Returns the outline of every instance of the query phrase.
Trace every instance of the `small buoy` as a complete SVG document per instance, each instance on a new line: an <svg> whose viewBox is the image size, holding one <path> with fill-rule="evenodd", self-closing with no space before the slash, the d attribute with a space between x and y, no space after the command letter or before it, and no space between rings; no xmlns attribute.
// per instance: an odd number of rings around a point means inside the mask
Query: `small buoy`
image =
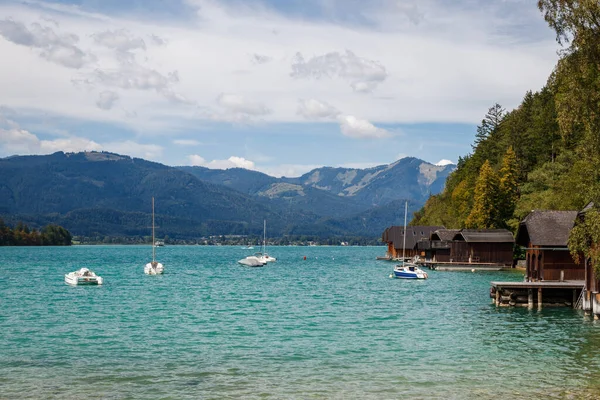
<svg viewBox="0 0 600 400"><path fill-rule="evenodd" d="M471 269L471 273L472 271L474 274L475 270L476 269Z"/></svg>
<svg viewBox="0 0 600 400"><path fill-rule="evenodd" d="M393 278L393 274L391 274L390 273L389 278Z"/></svg>
<svg viewBox="0 0 600 400"><path fill-rule="evenodd" d="M304 256L303 259L306 260L306 256Z"/></svg>

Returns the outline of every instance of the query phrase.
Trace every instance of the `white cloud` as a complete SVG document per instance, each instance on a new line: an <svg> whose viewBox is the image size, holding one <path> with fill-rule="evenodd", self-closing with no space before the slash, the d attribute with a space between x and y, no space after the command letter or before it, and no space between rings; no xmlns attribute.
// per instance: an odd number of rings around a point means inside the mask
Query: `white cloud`
<svg viewBox="0 0 600 400"><path fill-rule="evenodd" d="M158 46L163 46L167 44L168 43L167 40L161 37L154 34L149 35L150 40L151 38L152 43Z"/></svg>
<svg viewBox="0 0 600 400"><path fill-rule="evenodd" d="M74 34L58 34L52 28L43 26L38 23L31 24L31 29L27 28L22 22L18 22L11 19L0 20L0 36L15 44L32 48L39 49L39 56L47 60L69 68L79 69L86 64L95 60L95 57L91 54L87 54L76 45L79 41L79 37Z"/></svg>
<svg viewBox="0 0 600 400"><path fill-rule="evenodd" d="M342 133L346 136L354 138L384 138L390 136L389 132L382 128L378 128L368 121L363 119L359 119L353 116L348 115L339 117L340 127Z"/></svg>
<svg viewBox="0 0 600 400"><path fill-rule="evenodd" d="M36 155L50 154L58 151L71 152L94 151L108 151L141 158L153 160L158 160L162 155L162 147L158 145L137 143L129 140L100 143L87 138L69 135L51 140L45 140L38 138L38 136L17 126L10 129L4 129L0 128L0 156L37 154ZM16 125L13 121L11 125Z"/></svg>
<svg viewBox="0 0 600 400"><path fill-rule="evenodd" d="M215 142L211 159L226 159L230 154L249 155L255 163L263 163L247 148L278 144L269 163L289 162L326 163L331 161L316 145L300 160L293 155L305 149L287 141L300 131L307 136L296 143L326 140L336 134L343 142L346 160L364 160L359 150L391 157L387 141L365 141L358 145L340 134L334 124L320 124L313 131L306 118L327 120L334 110L299 106L298 99L314 99L333 106L345 116L356 116L367 122L361 127L341 120L339 129L356 137L382 135L378 127L412 123L477 123L490 105L497 101L510 110L519 103L525 90L542 88L557 58L554 36L532 2L506 2L419 0L352 2L352 8L338 0L321 3L336 3L343 14L301 17L272 12L263 2L194 1L202 6L197 15L188 15L185 22L136 13L103 15L85 12L89 2L74 6L28 0L0 2L0 57L0 103L45 123L44 132L55 130L69 119L120 127L113 132L133 131L139 142L172 146L166 154L178 161L191 152L173 144L173 138L186 137ZM98 93L111 91L120 96L109 113L97 107ZM227 123L262 121L270 137L258 132L245 136L244 128ZM421 154L428 159L455 158L456 154L440 150L434 154ZM101 140L93 133L90 129L89 140L104 144L113 130L105 129ZM63 57L47 48L64 48L75 56ZM468 151L468 130L455 139L467 142L459 151ZM375 90L376 95L352 95L350 85L357 91ZM98 34L124 32L123 37L101 38ZM251 68L252 57L258 62L269 56L270 61ZM515 13L496 12L509 3ZM44 14L51 15L57 23L40 21ZM291 125L301 121L310 132ZM225 133L211 138L203 137L216 131ZM269 126L271 122L281 124L281 131ZM40 59L42 51L51 62ZM234 74L234 70L246 70L245 74ZM234 94L219 100L220 94Z"/></svg>
<svg viewBox="0 0 600 400"><path fill-rule="evenodd" d="M113 106L115 102L119 99L119 95L115 92L111 91L104 91L99 94L96 104L100 109L106 110L110 110Z"/></svg>
<svg viewBox="0 0 600 400"><path fill-rule="evenodd" d="M163 150L162 146L151 144L143 144L129 140L124 141L106 143L101 146L103 150L129 156L141 158L149 160L159 160L162 156Z"/></svg>
<svg viewBox="0 0 600 400"><path fill-rule="evenodd" d="M75 137L61 138L53 140L41 140L35 135L23 129L14 128L12 129L0 129L0 154L6 156L20 154L50 154L59 151L72 152L101 150L102 146L94 141L84 138Z"/></svg>
<svg viewBox="0 0 600 400"><path fill-rule="evenodd" d="M229 93L221 93L217 98L217 103L225 110L235 115L251 117L256 116L263 116L269 114L271 111L266 105L258 101L251 100L239 94Z"/></svg>
<svg viewBox="0 0 600 400"><path fill-rule="evenodd" d="M190 155L186 158L188 158L189 164L191 166L205 166L206 162L206 160L202 157L198 155Z"/></svg>
<svg viewBox="0 0 600 400"><path fill-rule="evenodd" d="M301 53L297 53L292 64L292 71L290 75L295 78L312 78L319 79L325 77L330 78L339 77L349 82L354 91L359 92L371 92L381 83L387 78L388 74L386 69L380 62L356 56L352 51L346 49L346 53L331 52L321 56L316 56L306 61Z"/></svg>
<svg viewBox="0 0 600 400"><path fill-rule="evenodd" d="M265 64L273 60L272 59L272 58L268 56L259 54L258 53L254 53L249 56L250 57L250 61L254 64Z"/></svg>
<svg viewBox="0 0 600 400"><path fill-rule="evenodd" d="M340 111L326 102L322 102L314 99L300 99L298 102L298 109L297 113L307 119L311 120L325 118L333 118L340 114Z"/></svg>
<svg viewBox="0 0 600 400"><path fill-rule="evenodd" d="M143 39L138 37L134 37L127 29L123 29L111 31L109 30L93 34L92 36L97 44L122 52L126 52L137 49L146 50L146 45Z"/></svg>
<svg viewBox="0 0 600 400"><path fill-rule="evenodd" d="M257 170L271 176L276 177L298 177L308 172L317 168L323 167L323 165L311 164L283 164L279 165L262 167L257 167Z"/></svg>
<svg viewBox="0 0 600 400"><path fill-rule="evenodd" d="M213 160L209 162L199 155L190 155L187 157L191 166L202 166L213 169L245 168L243 169L256 170L255 163L242 157L232 156L225 160Z"/></svg>
<svg viewBox="0 0 600 400"><path fill-rule="evenodd" d="M132 57L122 57L118 67L111 69L96 69L93 73L90 81L103 86L118 88L126 90L154 90L173 103L194 104L195 103L182 95L177 93L173 90L172 85L179 82L179 75L177 71L173 71L165 75L153 69L147 68L139 64Z"/></svg>

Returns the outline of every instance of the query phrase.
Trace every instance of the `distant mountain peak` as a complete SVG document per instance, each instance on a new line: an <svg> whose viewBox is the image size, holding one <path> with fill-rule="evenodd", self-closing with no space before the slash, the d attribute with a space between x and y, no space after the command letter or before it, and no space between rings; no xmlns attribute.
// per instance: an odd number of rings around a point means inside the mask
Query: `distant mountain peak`
<svg viewBox="0 0 600 400"><path fill-rule="evenodd" d="M443 159L433 165L439 166L454 165L454 162L451 161L446 159Z"/></svg>

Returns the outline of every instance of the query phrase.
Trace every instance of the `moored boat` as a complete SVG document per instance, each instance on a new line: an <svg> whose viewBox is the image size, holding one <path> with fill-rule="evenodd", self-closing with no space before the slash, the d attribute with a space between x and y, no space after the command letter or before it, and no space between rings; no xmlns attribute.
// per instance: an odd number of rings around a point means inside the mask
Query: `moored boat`
<svg viewBox="0 0 600 400"><path fill-rule="evenodd" d="M165 242L161 241L157 241L155 238L155 216L154 201L154 197L152 197L152 261L144 265L144 273L148 275L159 275L164 273L164 268L163 264L155 260L155 251L157 246L163 246ZM157 244L162 242L162 245Z"/></svg>
<svg viewBox="0 0 600 400"><path fill-rule="evenodd" d="M395 266L393 273L395 278L410 279L427 279L428 277L427 273L420 268L416 265L411 263L407 263L403 264L399 264Z"/></svg>
<svg viewBox="0 0 600 400"><path fill-rule="evenodd" d="M256 256L248 256L238 261L239 264L244 265L250 267L261 267L265 265L266 265L266 261L265 261L260 258Z"/></svg>
<svg viewBox="0 0 600 400"><path fill-rule="evenodd" d="M72 285L103 285L103 278L97 275L92 271L87 268L80 268L82 269L65 274L65 283Z"/></svg>
<svg viewBox="0 0 600 400"><path fill-rule="evenodd" d="M402 259L401 264L397 264L394 268L393 273L389 276L394 278L409 279L428 279L428 274L421 269L415 264L406 261L405 254L406 231L407 215L407 211L408 201L405 204L405 217L404 221L403 244ZM416 256L414 260L418 259Z"/></svg>

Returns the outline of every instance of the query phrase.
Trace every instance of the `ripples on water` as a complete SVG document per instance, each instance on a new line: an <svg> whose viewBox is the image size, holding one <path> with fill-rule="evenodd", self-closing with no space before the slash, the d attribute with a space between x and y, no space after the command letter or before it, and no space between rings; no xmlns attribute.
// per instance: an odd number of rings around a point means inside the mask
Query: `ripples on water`
<svg viewBox="0 0 600 400"><path fill-rule="evenodd" d="M236 247L171 246L158 249L158 258L167 267L165 276L144 276L143 265L148 261L149 247L125 246L82 246L67 248L0 248L0 398L290 398L359 399L416 398L432 399L565 398L600 398L600 325L571 309L532 310L494 307L489 298L490 280L522 280L522 273L429 272L429 281L412 281L389 279L394 264L374 259L386 251L381 247L271 247L278 261L263 268L244 268L235 263L248 252ZM85 265L105 278L104 287L69 287L63 281L63 275Z"/></svg>

